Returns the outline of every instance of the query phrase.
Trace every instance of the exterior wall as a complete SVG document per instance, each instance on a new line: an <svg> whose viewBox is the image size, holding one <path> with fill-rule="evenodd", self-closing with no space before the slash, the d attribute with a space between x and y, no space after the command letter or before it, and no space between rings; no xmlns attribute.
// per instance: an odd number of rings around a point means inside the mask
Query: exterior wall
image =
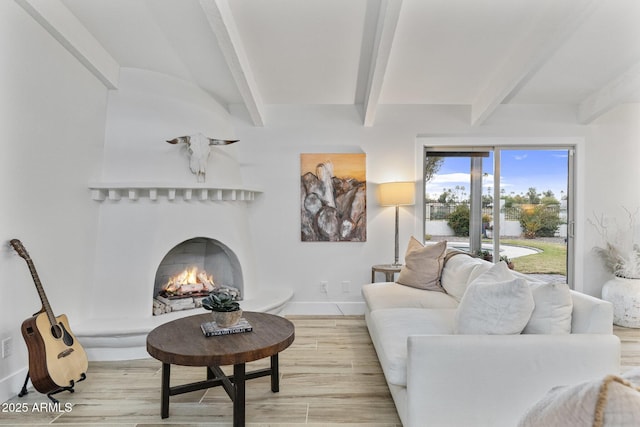
<svg viewBox="0 0 640 427"><path fill-rule="evenodd" d="M448 225L446 220L437 220L433 221L425 221L425 235L444 236L451 236L455 235L453 229ZM523 235L523 231L519 221L501 221L500 235L503 236L515 237ZM555 236L562 237L567 237L567 228L566 224L561 224L558 228ZM487 236L490 237L490 231Z"/></svg>

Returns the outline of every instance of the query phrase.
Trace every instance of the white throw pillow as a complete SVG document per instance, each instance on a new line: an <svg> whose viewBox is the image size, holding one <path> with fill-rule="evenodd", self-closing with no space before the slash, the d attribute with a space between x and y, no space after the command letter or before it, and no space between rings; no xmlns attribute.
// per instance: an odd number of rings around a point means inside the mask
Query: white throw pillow
<svg viewBox="0 0 640 427"><path fill-rule="evenodd" d="M469 284L483 273L489 270L493 265L479 258L475 258L466 253L456 252L453 251L445 255L445 262L441 277L441 285L447 293L459 302L460 302Z"/></svg>
<svg viewBox="0 0 640 427"><path fill-rule="evenodd" d="M516 278L510 271L505 262L500 262L474 280L468 287L462 298L456 313L454 326L456 334L520 334L529 320L534 308L534 303L532 294L528 284L523 278Z"/></svg>
<svg viewBox="0 0 640 427"><path fill-rule="evenodd" d="M567 284L555 283L533 283L530 285L535 305L533 312L529 321L523 331L526 334L571 334L571 327L573 304L569 288Z"/></svg>

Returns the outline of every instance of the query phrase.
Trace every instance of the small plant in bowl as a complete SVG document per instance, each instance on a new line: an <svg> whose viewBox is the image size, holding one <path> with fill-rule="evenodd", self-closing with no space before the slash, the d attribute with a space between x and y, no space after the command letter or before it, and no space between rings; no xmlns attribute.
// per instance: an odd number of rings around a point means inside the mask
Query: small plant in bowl
<svg viewBox="0 0 640 427"><path fill-rule="evenodd" d="M230 295L226 293L214 291L202 300L202 307L208 310L212 311L216 324L221 327L227 327L232 326L238 323L242 316L242 311L238 302Z"/></svg>
<svg viewBox="0 0 640 427"><path fill-rule="evenodd" d="M505 255L501 255L503 256L500 256L500 261L502 261L506 263L509 269L513 270L514 268L514 264L512 260Z"/></svg>
<svg viewBox="0 0 640 427"><path fill-rule="evenodd" d="M487 250L480 250L476 252L476 256L490 262L493 262L493 255L491 251Z"/></svg>

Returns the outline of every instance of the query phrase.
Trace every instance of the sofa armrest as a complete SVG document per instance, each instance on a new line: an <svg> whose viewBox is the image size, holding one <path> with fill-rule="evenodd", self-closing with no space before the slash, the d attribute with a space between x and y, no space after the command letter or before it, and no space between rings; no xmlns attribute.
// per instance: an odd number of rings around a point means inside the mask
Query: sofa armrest
<svg viewBox="0 0 640 427"><path fill-rule="evenodd" d="M613 334L613 305L606 301L572 290L571 294L573 302L572 321L572 334Z"/></svg>
<svg viewBox="0 0 640 427"><path fill-rule="evenodd" d="M428 425L465 426L514 426L529 407L542 398L552 387L583 382L620 371L620 340L614 335L566 335L417 335L408 337L407 384L407 402L405 427L415 427Z"/></svg>

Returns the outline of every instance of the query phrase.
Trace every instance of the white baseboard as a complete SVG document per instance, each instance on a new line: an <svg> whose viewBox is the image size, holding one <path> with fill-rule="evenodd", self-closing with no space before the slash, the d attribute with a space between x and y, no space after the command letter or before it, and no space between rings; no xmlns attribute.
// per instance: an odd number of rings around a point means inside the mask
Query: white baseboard
<svg viewBox="0 0 640 427"><path fill-rule="evenodd" d="M302 302L290 301L284 308L280 314L285 315L363 315L365 311L365 302Z"/></svg>
<svg viewBox="0 0 640 427"><path fill-rule="evenodd" d="M18 394L22 388L28 370L26 367L0 380L0 402L4 402L12 398Z"/></svg>

